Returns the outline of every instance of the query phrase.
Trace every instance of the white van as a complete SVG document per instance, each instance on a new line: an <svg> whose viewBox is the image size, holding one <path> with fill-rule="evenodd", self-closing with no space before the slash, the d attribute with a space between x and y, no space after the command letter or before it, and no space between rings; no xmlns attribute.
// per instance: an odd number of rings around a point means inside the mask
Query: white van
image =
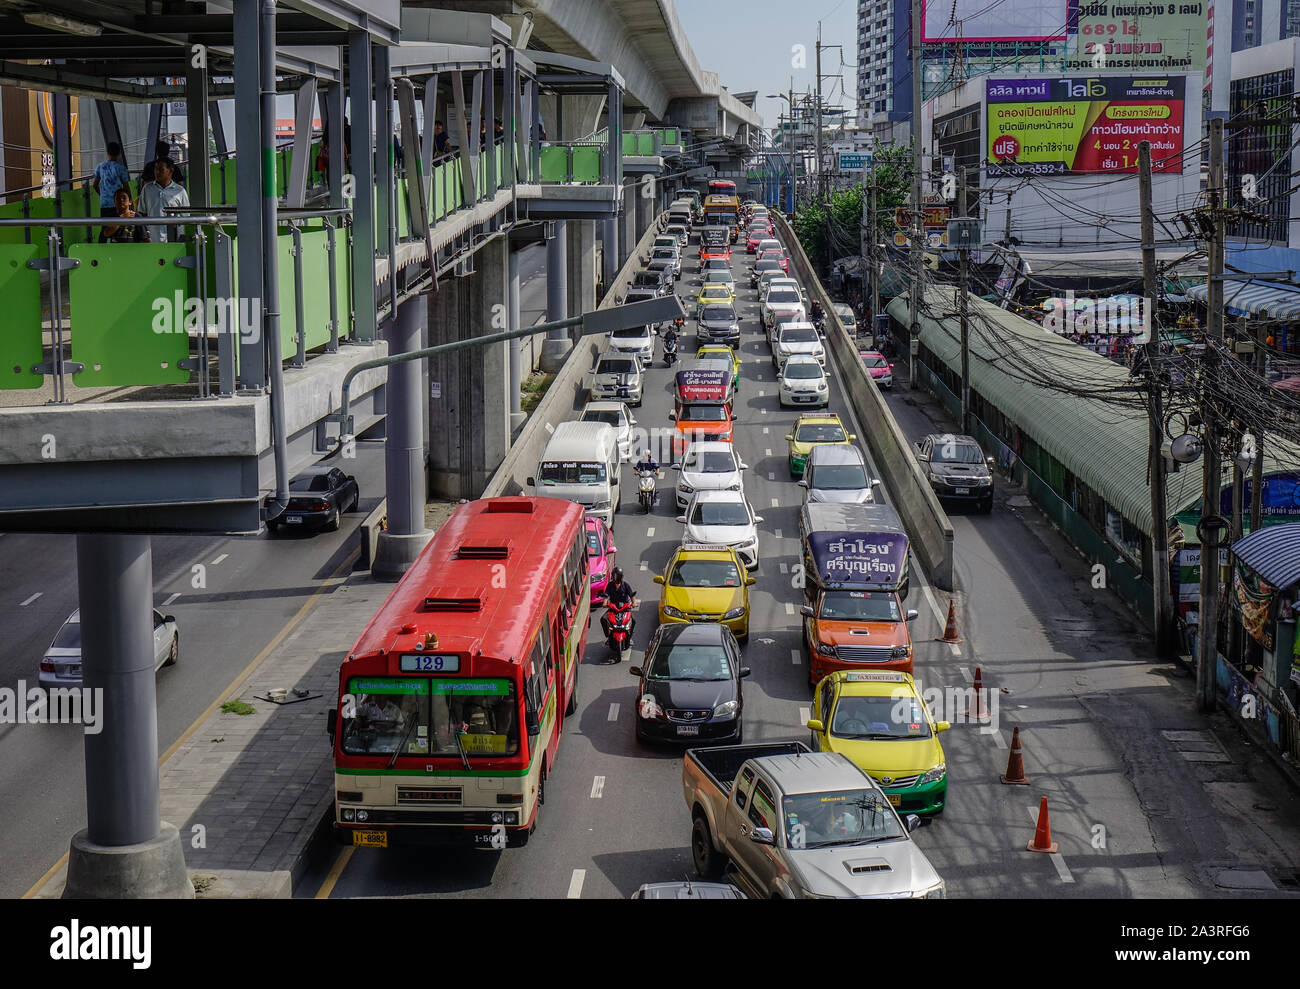
<svg viewBox="0 0 1300 989"><path fill-rule="evenodd" d="M602 422L565 421L557 426L538 464L536 476L527 478L527 485L533 488L538 496L566 499L583 505L588 515L602 519L610 529L614 529L614 517L620 505L619 469L621 460L617 435L612 426Z"/></svg>

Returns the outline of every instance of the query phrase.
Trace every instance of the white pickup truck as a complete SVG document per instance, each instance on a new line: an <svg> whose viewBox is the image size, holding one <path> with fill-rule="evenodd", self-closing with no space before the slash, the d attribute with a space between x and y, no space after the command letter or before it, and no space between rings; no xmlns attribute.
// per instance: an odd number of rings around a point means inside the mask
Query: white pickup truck
<svg viewBox="0 0 1300 989"><path fill-rule="evenodd" d="M706 880L720 877L730 861L735 882L752 898L944 898L945 884L909 835L920 819L910 814L905 825L874 781L840 753L814 753L799 741L689 749L684 756L682 781L685 800L692 817L691 848L695 869Z"/></svg>

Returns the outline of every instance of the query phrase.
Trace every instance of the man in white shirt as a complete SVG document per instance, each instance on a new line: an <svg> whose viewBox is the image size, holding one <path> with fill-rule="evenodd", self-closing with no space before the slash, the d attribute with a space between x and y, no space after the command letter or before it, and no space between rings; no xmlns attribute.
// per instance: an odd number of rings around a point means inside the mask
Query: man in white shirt
<svg viewBox="0 0 1300 989"><path fill-rule="evenodd" d="M150 217L162 217L166 207L188 207L190 203L187 191L173 180L174 167L170 159L160 157L155 164L154 181L147 183L141 191L140 214ZM179 228L150 226L150 239L154 241L174 241L179 239Z"/></svg>

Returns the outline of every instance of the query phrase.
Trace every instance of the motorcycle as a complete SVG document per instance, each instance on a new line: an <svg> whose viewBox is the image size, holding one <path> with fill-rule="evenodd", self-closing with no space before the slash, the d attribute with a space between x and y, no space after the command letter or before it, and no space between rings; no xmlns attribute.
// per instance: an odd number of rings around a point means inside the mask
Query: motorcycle
<svg viewBox="0 0 1300 989"><path fill-rule="evenodd" d="M625 654L631 652L635 620L632 614L632 605L630 601L620 605L611 603L607 605L608 632L605 643L613 655L613 662L621 662Z"/></svg>
<svg viewBox="0 0 1300 989"><path fill-rule="evenodd" d="M638 500L644 513L649 513L652 509L656 494L656 478L662 475L660 471L642 470L635 472L638 479Z"/></svg>
<svg viewBox="0 0 1300 989"><path fill-rule="evenodd" d="M678 354L678 341L676 333L671 332L665 336L663 343L663 350L665 367L671 367L676 363Z"/></svg>

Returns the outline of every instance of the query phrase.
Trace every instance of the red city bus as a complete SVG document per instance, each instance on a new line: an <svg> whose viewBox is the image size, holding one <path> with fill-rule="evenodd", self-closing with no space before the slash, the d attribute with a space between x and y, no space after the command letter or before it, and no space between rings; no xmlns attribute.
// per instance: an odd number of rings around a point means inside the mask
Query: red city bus
<svg viewBox="0 0 1300 989"><path fill-rule="evenodd" d="M733 197L738 195L736 183L733 181L716 179L708 181L708 194Z"/></svg>
<svg viewBox="0 0 1300 989"><path fill-rule="evenodd" d="M563 719L577 710L576 673L590 623L589 578L583 507L553 498L503 497L465 503L445 522L366 627L339 669L339 706L330 713L329 730L334 746L336 793L335 838L344 843L370 847L461 842L495 848L524 845L535 828L546 781L556 757Z"/></svg>

